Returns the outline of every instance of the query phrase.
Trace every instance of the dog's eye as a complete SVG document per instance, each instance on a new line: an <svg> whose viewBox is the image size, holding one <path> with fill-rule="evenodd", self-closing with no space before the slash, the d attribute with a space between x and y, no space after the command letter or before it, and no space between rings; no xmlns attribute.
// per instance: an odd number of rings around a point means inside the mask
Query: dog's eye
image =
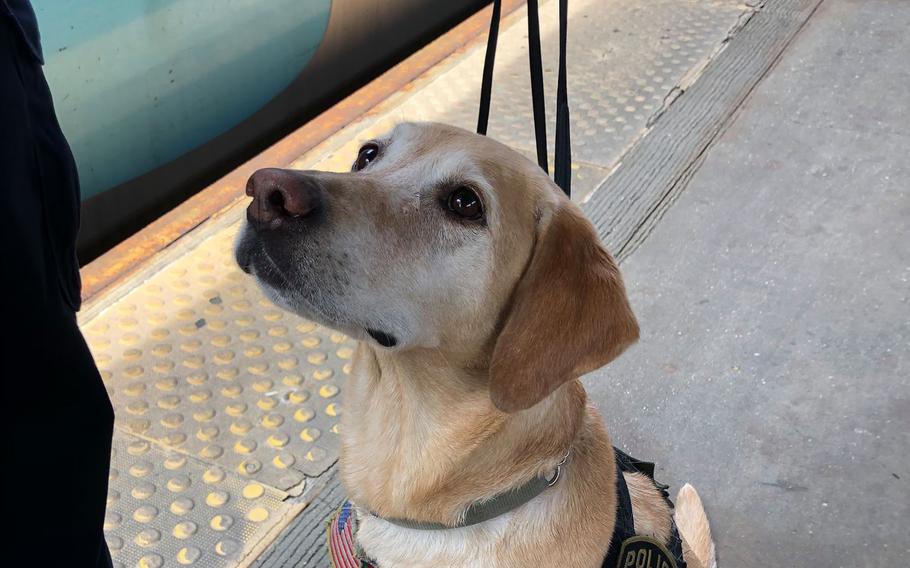
<svg viewBox="0 0 910 568"><path fill-rule="evenodd" d="M448 209L453 213L467 220L475 221L481 219L483 215L483 208L481 200L473 190L465 186L460 186L453 191L449 196L447 202Z"/></svg>
<svg viewBox="0 0 910 568"><path fill-rule="evenodd" d="M379 153L379 146L375 143L371 142L362 146L359 151L358 156L352 167L352 171L358 171L363 169L377 158Z"/></svg>

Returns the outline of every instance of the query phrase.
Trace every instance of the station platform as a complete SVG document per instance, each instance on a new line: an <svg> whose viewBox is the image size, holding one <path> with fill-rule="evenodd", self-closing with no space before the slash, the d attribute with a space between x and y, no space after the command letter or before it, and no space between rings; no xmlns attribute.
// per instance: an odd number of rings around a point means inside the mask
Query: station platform
<svg viewBox="0 0 910 568"><path fill-rule="evenodd" d="M896 54L909 52L910 5L897 1L741 0L572 0L569 17L569 95L572 114L573 194L620 262L644 332L641 343L615 364L585 379L593 401L602 409L616 444L659 463L658 479L695 483L707 503L722 564L745 566L885 566L910 553L898 526L908 515L906 480L910 472L906 449L908 385L907 251L892 242L909 242L906 182L908 146L908 102L896 99L909 65ZM328 567L324 521L344 497L334 470L352 340L273 307L233 262L232 244L246 205L243 190L247 176L261 166L348 171L360 143L401 121L432 120L474 129L490 8L486 8L83 270L87 299L79 320L114 404L116 424L105 532L116 566ZM522 2L504 2L488 134L532 156L534 149L527 48L527 18ZM557 1L540 2L551 149L555 106ZM882 322L855 322L877 297L904 307L904 315L876 313ZM863 258L869 233L879 254L862 271L848 261ZM863 224L838 224L844 207L862 217ZM851 119L836 120L839 108L849 108ZM887 120L872 117L887 106Z"/></svg>

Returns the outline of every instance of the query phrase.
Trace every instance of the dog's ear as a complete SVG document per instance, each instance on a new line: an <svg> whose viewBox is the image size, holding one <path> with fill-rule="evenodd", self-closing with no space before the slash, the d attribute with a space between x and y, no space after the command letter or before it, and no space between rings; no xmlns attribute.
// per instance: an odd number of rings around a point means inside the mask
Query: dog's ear
<svg viewBox="0 0 910 568"><path fill-rule="evenodd" d="M531 260L514 292L504 324L495 344L490 367L490 392L493 403L502 411L515 412L535 405L562 384L609 363L638 339L639 328L626 296L624 285L614 260L601 245L595 229L574 205L563 203L558 206L539 236Z"/></svg>

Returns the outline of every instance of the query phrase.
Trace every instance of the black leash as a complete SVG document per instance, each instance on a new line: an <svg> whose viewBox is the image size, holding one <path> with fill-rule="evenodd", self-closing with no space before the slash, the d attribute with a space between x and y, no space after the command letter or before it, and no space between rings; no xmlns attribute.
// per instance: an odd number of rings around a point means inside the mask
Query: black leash
<svg viewBox="0 0 910 568"><path fill-rule="evenodd" d="M566 52L568 17L567 19L568 0L559 0L559 68L558 73L554 181L569 197L571 193L571 159L569 111L568 106ZM549 174L547 151L546 118L538 10L538 0L527 0L528 13L529 60L537 160L541 168ZM477 132L484 135L487 133L491 96L493 71L501 11L501 0L494 0L486 54L483 71Z"/></svg>
<svg viewBox="0 0 910 568"><path fill-rule="evenodd" d="M529 61L532 90L532 101L537 157L539 166L549 174L547 150L546 117L542 67L542 61L537 0L527 0L528 18Z"/></svg>
<svg viewBox="0 0 910 568"><path fill-rule="evenodd" d="M488 123L492 83L492 78L498 34L501 10L501 0L494 0L493 8L483 71L477 130L478 134L486 135Z"/></svg>
<svg viewBox="0 0 910 568"><path fill-rule="evenodd" d="M571 196L571 158L570 135L570 123L567 90L567 67L566 60L568 0L560 0L560 32L559 63L557 95L556 137L555 142L555 169L554 176L556 184L564 190L567 196Z"/></svg>

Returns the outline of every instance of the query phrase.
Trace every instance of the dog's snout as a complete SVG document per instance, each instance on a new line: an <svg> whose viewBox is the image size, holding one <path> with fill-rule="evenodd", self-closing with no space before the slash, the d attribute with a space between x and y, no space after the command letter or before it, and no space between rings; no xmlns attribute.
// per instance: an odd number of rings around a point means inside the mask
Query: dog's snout
<svg viewBox="0 0 910 568"><path fill-rule="evenodd" d="M323 193L319 182L305 172L272 168L257 170L250 178L247 184L246 193L254 199L247 208L247 219L258 228L277 228L286 221L297 220L305 220L313 217L322 207Z"/></svg>

